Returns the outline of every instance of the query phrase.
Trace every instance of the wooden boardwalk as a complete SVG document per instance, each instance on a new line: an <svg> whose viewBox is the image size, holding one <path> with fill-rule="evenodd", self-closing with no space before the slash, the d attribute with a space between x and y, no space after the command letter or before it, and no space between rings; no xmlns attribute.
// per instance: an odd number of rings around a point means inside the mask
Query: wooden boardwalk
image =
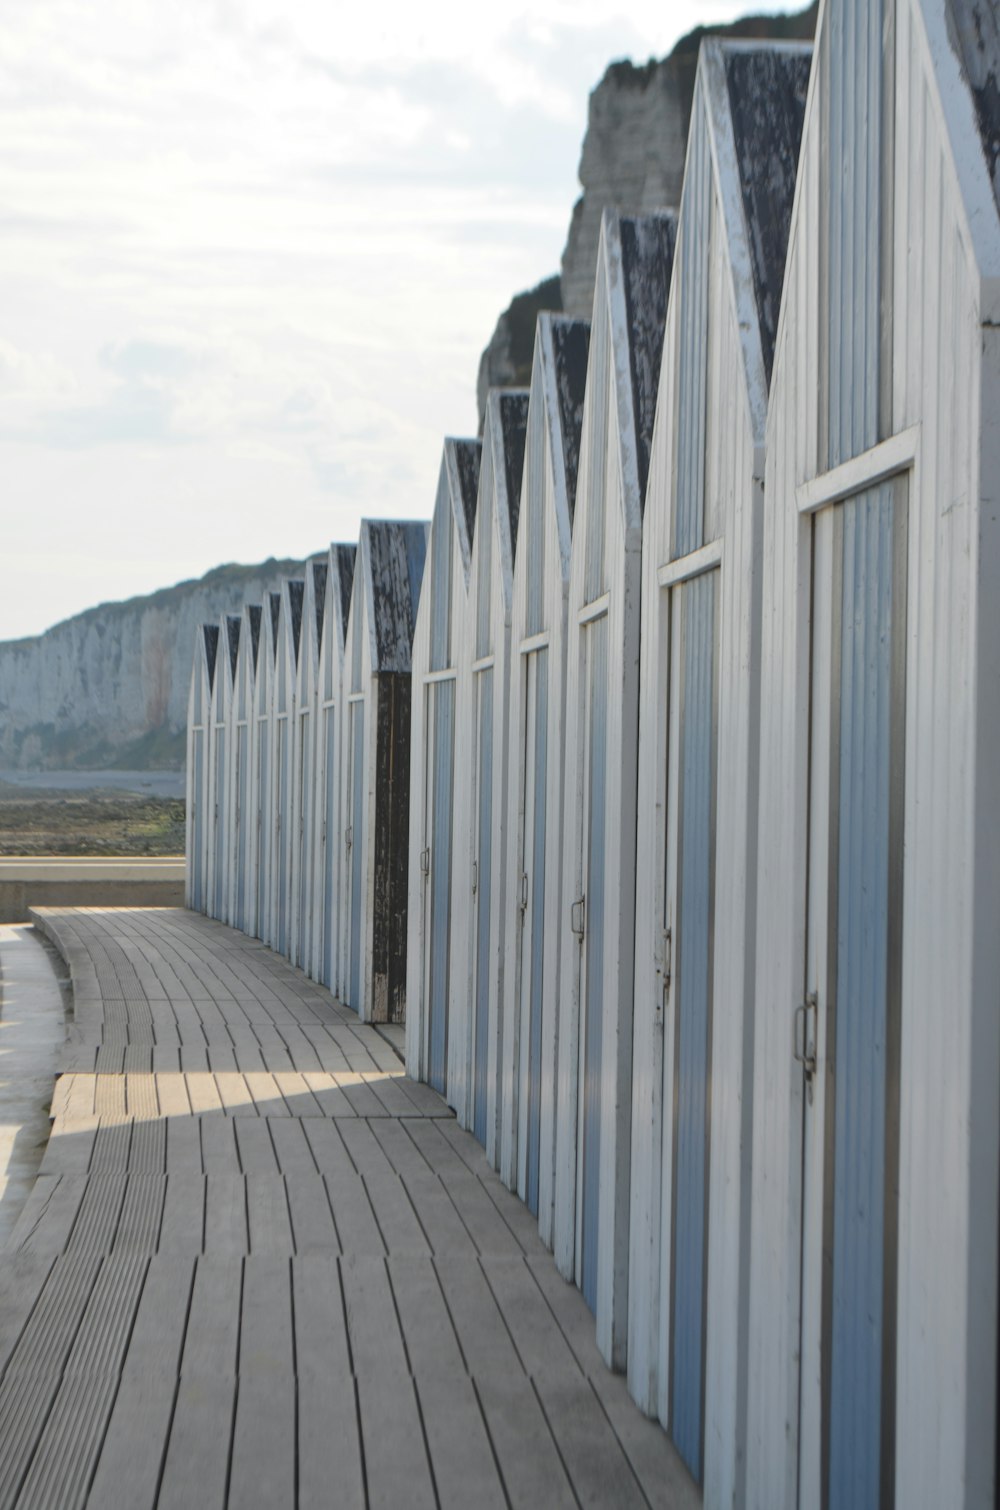
<svg viewBox="0 0 1000 1510"><path fill-rule="evenodd" d="M591 1316L578 1292L561 1280L526 1208L504 1188L437 1094L407 1079L390 1044L276 954L241 934L184 910L64 910L35 914L71 966L76 1009L53 1102L54 1125L40 1173L0 1264L0 1507L31 1507L230 1507L615 1506L685 1506L699 1501L661 1429L643 1418L596 1353Z"/></svg>

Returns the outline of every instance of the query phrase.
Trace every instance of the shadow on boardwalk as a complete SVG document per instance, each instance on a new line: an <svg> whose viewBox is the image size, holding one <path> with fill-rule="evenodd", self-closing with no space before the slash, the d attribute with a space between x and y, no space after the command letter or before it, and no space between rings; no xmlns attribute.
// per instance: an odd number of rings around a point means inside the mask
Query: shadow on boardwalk
<svg viewBox="0 0 1000 1510"><path fill-rule="evenodd" d="M0 1506L127 1507L435 1506L688 1505L698 1499L660 1428L643 1418L596 1353L591 1317L578 1292L560 1279L525 1207L505 1189L433 1091L407 1080L389 1044L281 958L234 930L181 910L66 910L36 914L73 972L75 1014L53 1103L54 1126L40 1174L3 1257L0 1288Z"/></svg>

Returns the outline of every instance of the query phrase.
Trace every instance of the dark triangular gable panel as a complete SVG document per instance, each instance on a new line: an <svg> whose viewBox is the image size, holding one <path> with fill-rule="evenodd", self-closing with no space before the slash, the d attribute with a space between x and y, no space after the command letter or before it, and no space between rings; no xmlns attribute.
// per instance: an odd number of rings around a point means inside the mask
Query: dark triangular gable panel
<svg viewBox="0 0 1000 1510"><path fill-rule="evenodd" d="M1000 213L1000 11L995 0L948 0L948 28L952 45L958 56L972 96L982 148L990 177L997 207Z"/></svg>
<svg viewBox="0 0 1000 1510"><path fill-rule="evenodd" d="M314 608L316 623L316 640L317 648L322 642L322 638L325 607L326 586L328 571L327 559L323 558L311 562L313 577L314 601Z"/></svg>
<svg viewBox="0 0 1000 1510"><path fill-rule="evenodd" d="M241 626L241 618L237 615L227 615L226 621L231 677L235 681L237 665Z"/></svg>
<svg viewBox="0 0 1000 1510"><path fill-rule="evenodd" d="M256 672L258 658L262 612L261 605L251 604L248 609L251 637L251 644L254 672Z"/></svg>
<svg viewBox="0 0 1000 1510"><path fill-rule="evenodd" d="M335 595L335 603L340 612L341 624L341 638L346 637L356 561L357 549L355 545L340 544L334 547L336 562Z"/></svg>
<svg viewBox="0 0 1000 1510"><path fill-rule="evenodd" d="M507 498L512 548L516 548L529 400L528 390L502 393L500 399L500 412Z"/></svg>
<svg viewBox="0 0 1000 1510"><path fill-rule="evenodd" d="M641 504L644 505L669 290L676 240L676 219L672 212L642 217L622 216L619 222L634 409Z"/></svg>
<svg viewBox="0 0 1000 1510"><path fill-rule="evenodd" d="M281 592L270 592L269 597L272 631L272 654L276 657L277 651L278 629L280 619L281 603Z"/></svg>
<svg viewBox="0 0 1000 1510"><path fill-rule="evenodd" d="M218 624L203 624L202 628L207 664L210 690L214 689L214 678L217 655L219 635Z"/></svg>
<svg viewBox="0 0 1000 1510"><path fill-rule="evenodd" d="M289 597L294 663L298 664L301 635L301 630L305 584L304 579L290 579L287 584Z"/></svg>
<svg viewBox="0 0 1000 1510"><path fill-rule="evenodd" d="M405 672L410 670L410 656L426 548L426 531L424 525L404 521L367 521L372 623L375 635L376 669L380 671Z"/></svg>
<svg viewBox="0 0 1000 1510"><path fill-rule="evenodd" d="M469 543L473 540L474 534L481 460L481 443L477 440L456 440L454 444L459 477L462 504Z"/></svg>
<svg viewBox="0 0 1000 1510"><path fill-rule="evenodd" d="M738 168L747 228L766 377L770 385L811 61L811 49L771 47L751 48L724 48L726 75Z"/></svg>
<svg viewBox="0 0 1000 1510"><path fill-rule="evenodd" d="M574 515L590 337L590 323L586 321L553 317L551 326L560 427L562 437L568 508L571 524Z"/></svg>

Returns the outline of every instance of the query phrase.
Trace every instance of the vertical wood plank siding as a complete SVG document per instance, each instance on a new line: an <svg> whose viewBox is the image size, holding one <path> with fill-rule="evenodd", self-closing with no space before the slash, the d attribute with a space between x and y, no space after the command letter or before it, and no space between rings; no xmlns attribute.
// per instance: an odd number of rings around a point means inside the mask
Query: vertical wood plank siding
<svg viewBox="0 0 1000 1510"><path fill-rule="evenodd" d="M820 0L815 46L705 38L698 56L680 212L603 216L590 324L547 314L537 321L530 390L491 390L481 439L444 442L432 523L363 520L357 549L334 545L263 603L198 630L187 709L187 901L283 950L370 1021L404 1022L407 1070L444 1093L593 1311L597 1349L670 1435L706 1506L763 1510L992 1505L996 1492L1000 1187L1000 811L995 770L1000 730L1000 516L994 498L1000 467L1000 25L982 0Z"/></svg>

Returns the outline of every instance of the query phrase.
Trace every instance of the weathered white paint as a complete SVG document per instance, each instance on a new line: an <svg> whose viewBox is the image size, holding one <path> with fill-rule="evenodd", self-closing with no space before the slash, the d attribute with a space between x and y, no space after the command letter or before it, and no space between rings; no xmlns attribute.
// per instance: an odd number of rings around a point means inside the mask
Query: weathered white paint
<svg viewBox="0 0 1000 1510"><path fill-rule="evenodd" d="M527 403L523 391L495 389L488 394L469 578L457 656L455 814L447 1092L463 1127L475 1127L475 1066L477 1049L475 986L478 972L486 971L489 992L484 1145L491 1164L498 1163L498 1088L503 980L504 919L502 903L506 878L505 826L511 595L516 539L517 498L511 496L505 430L504 405ZM490 675L492 707L490 904L488 926L480 917L478 826L480 753L479 746L483 671ZM487 959L477 961L480 938L488 934ZM514 486L520 490L520 470Z"/></svg>
<svg viewBox="0 0 1000 1510"><path fill-rule="evenodd" d="M313 912L314 815L317 804L316 773L316 750L319 698L319 658L326 601L326 559L306 561L299 649L296 670L296 706L293 736L290 903L290 938L289 959L308 973L313 974Z"/></svg>
<svg viewBox="0 0 1000 1510"><path fill-rule="evenodd" d="M405 919L388 918L389 899L384 890L385 863L377 869L375 829L378 805L386 800L378 779L380 759L378 705L381 683L397 676L409 679L412 638L429 525L414 521L362 520L345 642L342 703L340 800L342 820L341 911L341 997L365 1021L386 1020L386 973L375 963L376 911L384 929L405 927ZM360 965L356 985L351 979L352 875L353 850L361 846L361 879L359 919ZM362 765L357 773L361 783L360 833L351 807L352 785L355 778L351 719L361 719L364 732Z"/></svg>
<svg viewBox="0 0 1000 1510"><path fill-rule="evenodd" d="M270 710L271 817L270 936L268 941L275 950L288 955L290 947L292 828L293 747L296 710L296 680L298 645L301 629L301 609L304 579L290 579L283 582L280 595L281 607L275 643L275 670L271 689Z"/></svg>
<svg viewBox="0 0 1000 1510"><path fill-rule="evenodd" d="M207 880L205 909L209 915L228 922L230 893L229 852L232 831L230 808L231 796L231 759L230 736L232 731L235 678L235 664L241 620L235 615L222 615L218 627L218 643L210 704L209 765L207 792Z"/></svg>
<svg viewBox="0 0 1000 1510"><path fill-rule="evenodd" d="M700 445L705 458L703 545L684 557L675 551L675 517L679 502L677 415L682 391L699 381L682 338L683 307L696 273L679 252L671 287L644 520L637 871L628 1373L632 1396L669 1428L674 1056L679 969L677 813L668 810L668 772L678 764L677 730L668 716L678 648L671 630L674 590L704 571L716 572L719 621L716 670L718 707L713 920L710 1137L706 1277L705 1386L703 1471L706 1504L735 1504L745 1443L743 1376L747 1321L752 1080L758 726L760 673L760 561L767 384L758 310L722 44L707 41L701 48L689 137L689 166L681 208L681 244L691 246L689 216L697 220L693 244L707 277L705 397ZM691 158L703 166L704 183L694 180Z"/></svg>
<svg viewBox="0 0 1000 1510"><path fill-rule="evenodd" d="M563 915L557 939L561 949L554 1232L554 1255L565 1277L582 1281L582 1156L586 983L583 967L585 945L571 927L570 905L583 898L589 838L585 800L587 709L586 625L606 614L608 629L607 785L602 1057L600 1076L600 1197L597 1260L597 1342L606 1361L622 1369L626 1359L631 1108L638 690L643 492L663 328L651 312L665 309L674 229L673 216L627 223L640 246L648 239L655 247L646 279L630 280L622 252L622 221L608 211L603 219L594 301L568 595L566 720L564 790ZM634 373L643 373L645 409L635 387ZM626 284L640 297L629 311Z"/></svg>
<svg viewBox="0 0 1000 1510"><path fill-rule="evenodd" d="M998 810L992 777L998 729L996 439L1000 376L994 327L1000 230L967 87L950 44L942 0L898 0L895 12L895 114L891 245L891 435L916 428L920 439L902 473L908 483L907 639L895 1440L895 1501L898 1506L988 1505L993 1492L996 1411L998 1114ZM816 1502L820 1373L819 1278L810 1265L799 1280L803 1233L819 1220L822 1192L802 1182L804 1097L801 1071L791 1057L792 1011L810 985L805 954L811 586L810 555L814 533L826 529L821 499L824 456L818 418L825 404L821 343L824 141L821 67L812 80L768 420L764 548L756 1024L747 1503L769 1508ZM817 1081L824 1075L823 1002L819 1003ZM818 49L823 51L834 0L819 14Z"/></svg>
<svg viewBox="0 0 1000 1510"><path fill-rule="evenodd" d="M202 625L196 635L189 692L186 776L186 852L187 860L185 898L187 907L205 910L208 827L208 766L211 712L211 694L218 640L216 626Z"/></svg>
<svg viewBox="0 0 1000 1510"><path fill-rule="evenodd" d="M466 623L472 540L465 503L460 457L464 448L470 456L479 452L479 442L445 439L412 650L412 676L410 798L410 833L407 966L407 1070L415 1079L429 1078L429 1006L427 998L430 938L430 867L442 862L432 851L433 795L429 788L430 774L427 767L429 678L454 680ZM442 593L449 593L443 665L432 664L432 609ZM452 865L456 851L452 830Z"/></svg>
<svg viewBox="0 0 1000 1510"><path fill-rule="evenodd" d="M541 1057L538 1152L538 1218L540 1235L550 1247L553 1240L553 1216L559 980L562 909L563 777L565 750L566 635L569 571L589 327L543 313L538 320L533 361L518 532L520 547L515 559L512 588L509 735L507 790L504 995L502 1017L500 1174L525 1199L528 1158L530 983L524 978L531 947L543 947ZM543 790L535 785L533 741L529 742L528 658L543 649L547 652L547 766ZM526 833L525 786L545 808L543 938L525 943L526 930L531 927L534 885L530 833Z"/></svg>
<svg viewBox="0 0 1000 1510"><path fill-rule="evenodd" d="M319 649L313 842L313 945L312 974L336 994L340 988L340 893L342 833L341 824L341 735L344 650L349 600L345 595L353 576L356 547L335 543L328 550L322 637ZM330 722L333 726L332 741L326 736Z"/></svg>
<svg viewBox="0 0 1000 1510"><path fill-rule="evenodd" d="M267 944L271 942L271 914L273 833L272 728L272 699L277 653L277 633L281 609L281 594L277 592L267 594L263 603L253 696L254 750L251 806L256 830L253 841L256 881L253 913L255 935Z"/></svg>
<svg viewBox="0 0 1000 1510"><path fill-rule="evenodd" d="M252 934L256 925L256 872L255 750L254 699L257 659L262 633L262 610L260 604L246 604L242 610L235 681L230 720L230 772L229 917L232 924Z"/></svg>

